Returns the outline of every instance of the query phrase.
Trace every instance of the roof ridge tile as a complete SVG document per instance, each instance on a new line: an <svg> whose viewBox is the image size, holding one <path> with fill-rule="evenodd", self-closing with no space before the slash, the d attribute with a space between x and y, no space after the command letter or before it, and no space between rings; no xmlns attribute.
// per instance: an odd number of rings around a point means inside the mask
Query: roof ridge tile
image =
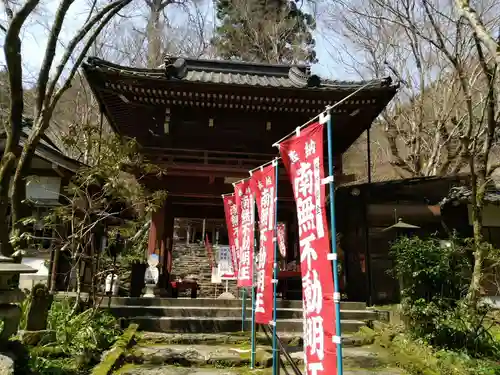
<svg viewBox="0 0 500 375"><path fill-rule="evenodd" d="M289 65L251 64L231 61L227 62L215 60L206 60L186 59L187 67L187 74L182 78L174 78L181 81L236 85L247 85L261 87L270 87L297 88L327 90L355 90L367 84L373 83L365 89L382 89L393 91L397 89L399 85L388 78L359 81L346 81L320 78L319 86L312 87L308 78L313 76L308 73L291 69L301 67ZM89 57L83 65L83 69L88 73L94 71L124 76L141 77L150 79L169 80L164 69L155 69L133 68L122 66L94 57ZM292 71L294 76L300 73L303 84L298 84L297 78L289 77ZM223 69L205 69L211 65L227 66ZM238 69L232 69L231 66L238 67Z"/></svg>

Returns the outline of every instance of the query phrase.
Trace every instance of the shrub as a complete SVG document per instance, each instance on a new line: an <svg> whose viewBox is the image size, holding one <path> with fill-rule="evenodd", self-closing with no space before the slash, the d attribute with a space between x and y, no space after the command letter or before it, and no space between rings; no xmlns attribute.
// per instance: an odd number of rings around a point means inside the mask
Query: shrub
<svg viewBox="0 0 500 375"><path fill-rule="evenodd" d="M105 311L94 309L89 309L72 315L73 304L67 300L54 302L49 313L48 322L48 328L56 332L56 342L47 346L32 348L31 353L30 367L38 374L78 374L87 372L89 368L99 360L100 353L110 347L122 333L115 318Z"/></svg>
<svg viewBox="0 0 500 375"><path fill-rule="evenodd" d="M376 342L388 350L390 355L389 360L399 367L403 369L410 375L500 375L500 364L492 360L481 359L477 359L469 355L463 351L452 351L440 349L436 350L422 339L414 339L413 337L397 331L390 328L383 331L378 331Z"/></svg>
<svg viewBox="0 0 500 375"><path fill-rule="evenodd" d="M395 264L393 272L400 282L402 311L410 334L415 338L420 338L431 345L443 349L464 351L470 355L477 357L485 356L490 357L498 355L500 351L500 344L490 333L486 324L489 311L486 306L476 306L472 308L464 303L463 299L468 289L472 266L469 242L454 238L445 245L436 237L426 239L401 237L393 245L391 250Z"/></svg>
<svg viewBox="0 0 500 375"><path fill-rule="evenodd" d="M427 239L423 239L416 237L401 237L391 246L391 253L395 262L393 273L400 281L402 297L414 301L431 302L453 306L455 301L461 300L469 285L471 265L470 249L455 238L448 242L449 247L436 237L431 237Z"/></svg>
<svg viewBox="0 0 500 375"><path fill-rule="evenodd" d="M48 322L48 328L56 331L57 343L69 354L81 354L86 351L102 350L108 348L117 338L122 333L118 323L114 317L106 311L92 308L73 315L71 315L72 303L67 300L54 302L49 313Z"/></svg>

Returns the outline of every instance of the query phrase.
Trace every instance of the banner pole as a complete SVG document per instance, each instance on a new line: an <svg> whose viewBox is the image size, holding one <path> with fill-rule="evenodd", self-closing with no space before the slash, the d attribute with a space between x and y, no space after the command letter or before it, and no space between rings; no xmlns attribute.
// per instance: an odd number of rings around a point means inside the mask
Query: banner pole
<svg viewBox="0 0 500 375"><path fill-rule="evenodd" d="M273 339L272 343L273 357L273 375L279 375L279 355L277 345L277 290L279 269L278 266L278 220L277 216L278 194L278 164L276 159L275 168L275 193L274 202L275 200L274 208L275 212L274 213L275 222L274 223L274 269L273 286L274 290L273 301Z"/></svg>
<svg viewBox="0 0 500 375"><path fill-rule="evenodd" d="M255 251L256 247L255 224L255 219L253 221L254 227L254 244L252 260L252 308L251 331L251 363L250 368L253 369L255 368L256 347L255 338L255 330L256 326L255 319L255 279L256 281L255 272L255 261L256 253ZM253 208L253 217L255 218L256 209L256 204L254 199Z"/></svg>
<svg viewBox="0 0 500 375"><path fill-rule="evenodd" d="M246 310L246 288L244 287L242 287L242 321L241 330L242 332L245 331Z"/></svg>
<svg viewBox="0 0 500 375"><path fill-rule="evenodd" d="M337 241L335 217L335 193L333 163L332 128L330 111L328 109L327 114L327 126L328 148L328 168L330 181L329 184L330 221L331 231L331 249L333 256L334 297L335 307L336 334L337 354L337 371L338 375L343 375L343 368L341 330L340 299L337 251Z"/></svg>

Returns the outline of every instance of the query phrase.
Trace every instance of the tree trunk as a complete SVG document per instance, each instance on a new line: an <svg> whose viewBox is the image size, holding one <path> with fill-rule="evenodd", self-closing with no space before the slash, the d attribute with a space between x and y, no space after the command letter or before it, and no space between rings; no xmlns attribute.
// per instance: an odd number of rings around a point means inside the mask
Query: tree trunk
<svg viewBox="0 0 500 375"><path fill-rule="evenodd" d="M476 173L474 162L474 158L471 158L469 165L471 169L471 178L472 192L471 197L473 234L474 264L468 292L466 298L469 305L474 308L476 307L479 301L483 277L483 265L485 257L485 248L483 245L483 236L482 232L483 228L482 211L483 213L485 185L486 181L482 173Z"/></svg>
<svg viewBox="0 0 500 375"><path fill-rule="evenodd" d="M7 216L9 201L9 192L11 179L16 167L15 163L17 158L18 149L22 130L24 103L22 83L22 69L20 57L21 51L21 42L18 35L10 36L12 40L9 41L9 32L5 40L4 50L9 71L10 101L10 108L9 123L6 127L7 138L3 156L0 165L0 217L6 220L0 220L0 237L2 254L6 256L11 256L14 250L10 242L9 233L9 223Z"/></svg>
<svg viewBox="0 0 500 375"><path fill-rule="evenodd" d="M6 143L3 155L0 164L0 218L0 233L1 251L3 255L9 256L13 254L14 250L10 242L8 226L7 213L9 201L9 191L11 178L15 168L16 157L23 126L24 98L24 93L22 83L22 68L21 41L19 36L24 23L28 17L38 4L40 0L28 0L14 13L10 7L8 1L4 3L10 23L5 35L4 44L4 52L9 81L10 96L9 117L9 122L5 125L6 136Z"/></svg>
<svg viewBox="0 0 500 375"><path fill-rule="evenodd" d="M57 276L57 272L59 263L60 247L61 246L55 246L57 247L53 250L54 252L53 261L52 266L50 272L50 291L49 289L50 294L54 294L56 292Z"/></svg>
<svg viewBox="0 0 500 375"><path fill-rule="evenodd" d="M148 21L147 32L147 43L148 67L152 69L157 68L161 65L162 58L161 53L161 39L160 34L161 30L160 23L160 16L162 4L162 0L152 0L150 4L150 13Z"/></svg>
<svg viewBox="0 0 500 375"><path fill-rule="evenodd" d="M474 263L472 275L468 293L467 298L469 302L472 306L476 306L479 300L481 287L483 278L483 266L485 254L484 253L484 248L481 243L482 241L482 224L481 222L482 216L479 209L473 207L473 222L474 244ZM476 212L474 215L474 210Z"/></svg>
<svg viewBox="0 0 500 375"><path fill-rule="evenodd" d="M79 251L76 255L75 263L76 283L76 299L71 312L69 316L74 316L78 311L80 306L81 300L81 265L82 253Z"/></svg>
<svg viewBox="0 0 500 375"><path fill-rule="evenodd" d="M6 151L2 158L0 172L0 217L5 218L0 221L0 234L1 254L5 256L10 256L14 253L13 247L10 242L9 233L9 220L7 219L7 215L9 203L9 190L12 173L14 172L16 157L13 152Z"/></svg>
<svg viewBox="0 0 500 375"><path fill-rule="evenodd" d="M43 126L41 122L46 121L41 118L42 115L38 115L38 120L34 125L32 134L36 136L30 136L24 146L16 168L12 182L13 186L11 199L12 221L12 228L10 237L13 242L14 251L24 247L26 241L21 237L25 230L25 226L23 220L31 215L29 208L25 203L26 195L26 183L25 179L28 175L30 166L37 146L41 137L42 133L35 130L37 128Z"/></svg>
<svg viewBox="0 0 500 375"><path fill-rule="evenodd" d="M27 167L19 169L21 159L18 163L18 167L15 172L12 182L13 186L11 200L11 219L12 227L10 237L13 247L16 250L20 248L23 248L26 242L22 236L24 232L24 228L23 219L29 217L30 213L25 203L26 195L26 183L25 179L27 176Z"/></svg>

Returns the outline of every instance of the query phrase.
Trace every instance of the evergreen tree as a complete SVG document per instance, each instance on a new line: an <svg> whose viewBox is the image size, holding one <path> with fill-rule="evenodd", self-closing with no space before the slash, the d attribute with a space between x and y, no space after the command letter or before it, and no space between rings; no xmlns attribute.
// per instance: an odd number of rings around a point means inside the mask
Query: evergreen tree
<svg viewBox="0 0 500 375"><path fill-rule="evenodd" d="M214 0L219 25L211 42L218 56L225 59L267 63L313 63L317 61L314 49L315 43L312 33L316 26L314 18L309 14L300 9L297 5L298 0Z"/></svg>

